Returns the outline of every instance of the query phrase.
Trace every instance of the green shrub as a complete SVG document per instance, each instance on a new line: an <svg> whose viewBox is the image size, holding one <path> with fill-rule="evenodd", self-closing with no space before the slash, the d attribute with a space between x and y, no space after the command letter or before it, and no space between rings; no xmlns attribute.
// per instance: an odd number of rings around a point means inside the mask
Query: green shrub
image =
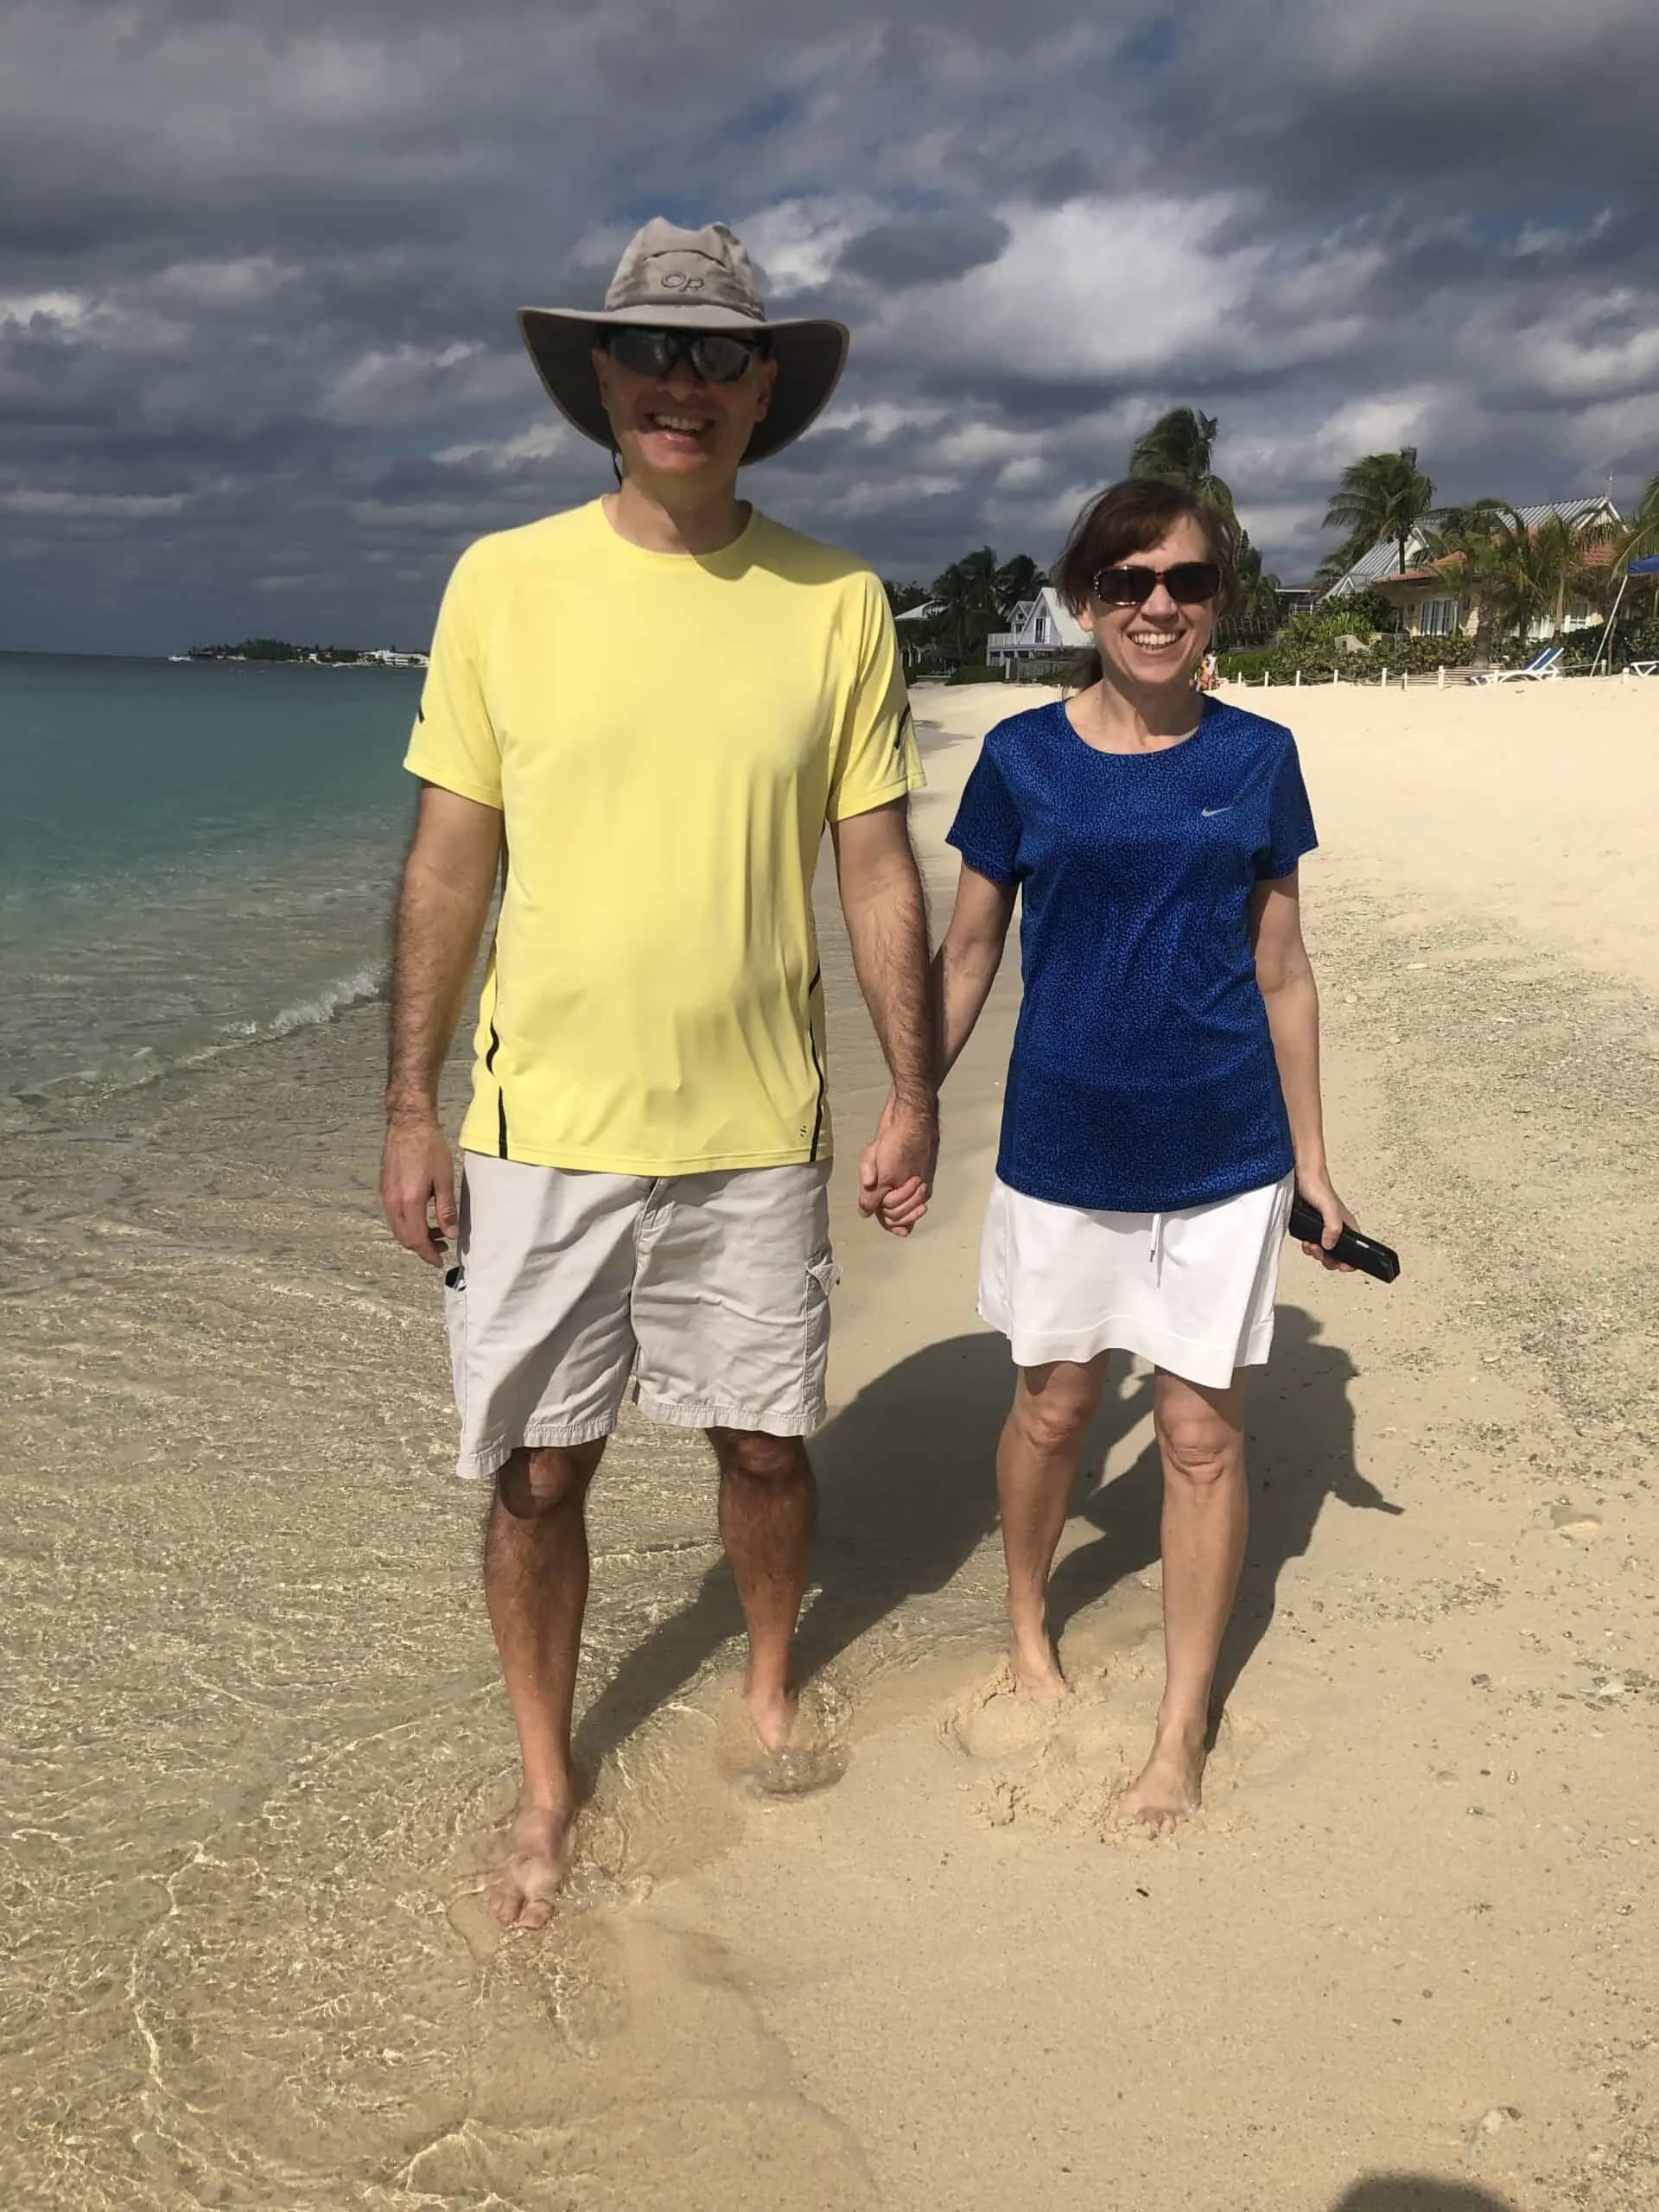
<svg viewBox="0 0 1659 2212"><path fill-rule="evenodd" d="M1001 668L981 664L966 664L953 670L946 680L951 686L1007 681Z"/></svg>
<svg viewBox="0 0 1659 2212"><path fill-rule="evenodd" d="M1223 651L1217 657L1218 672L1224 680L1259 682L1274 657L1272 648L1258 647Z"/></svg>
<svg viewBox="0 0 1659 2212"><path fill-rule="evenodd" d="M1614 667L1622 667L1635 660L1659 659L1659 610L1639 620L1628 621L1622 615L1614 636L1611 658Z"/></svg>

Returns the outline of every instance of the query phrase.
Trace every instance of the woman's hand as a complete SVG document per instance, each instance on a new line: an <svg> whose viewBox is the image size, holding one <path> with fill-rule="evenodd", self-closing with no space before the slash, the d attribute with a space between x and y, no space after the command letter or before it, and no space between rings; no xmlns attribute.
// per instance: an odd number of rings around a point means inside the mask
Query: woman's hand
<svg viewBox="0 0 1659 2212"><path fill-rule="evenodd" d="M1325 1224L1320 1243L1305 1242L1300 1248L1307 1256L1319 1260L1326 1271L1353 1272L1352 1265L1334 1260L1329 1254L1344 1226L1357 1230L1358 1224L1338 1196L1326 1171L1305 1172L1299 1169L1294 1180L1298 1194L1320 1212Z"/></svg>

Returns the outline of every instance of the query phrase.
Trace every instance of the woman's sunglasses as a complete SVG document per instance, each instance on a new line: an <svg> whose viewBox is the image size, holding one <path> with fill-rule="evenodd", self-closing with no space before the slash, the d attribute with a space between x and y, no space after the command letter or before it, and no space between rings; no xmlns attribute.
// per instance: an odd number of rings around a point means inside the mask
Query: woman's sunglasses
<svg viewBox="0 0 1659 2212"><path fill-rule="evenodd" d="M1179 562L1160 571L1146 565L1118 565L1097 571L1090 586L1093 598L1106 605L1122 607L1141 606L1150 597L1161 581L1171 599L1179 605L1193 605L1213 600L1218 595L1221 581L1219 567L1212 562Z"/></svg>
<svg viewBox="0 0 1659 2212"><path fill-rule="evenodd" d="M753 361L766 355L766 340L721 333L625 327L611 330L605 340L612 358L631 373L664 379L683 361L701 381L721 385L741 382Z"/></svg>

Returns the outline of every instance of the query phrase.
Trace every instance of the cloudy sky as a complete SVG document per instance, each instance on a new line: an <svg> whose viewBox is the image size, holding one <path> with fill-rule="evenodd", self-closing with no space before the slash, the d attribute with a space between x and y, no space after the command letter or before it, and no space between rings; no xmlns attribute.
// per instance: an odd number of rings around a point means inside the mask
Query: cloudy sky
<svg viewBox="0 0 1659 2212"><path fill-rule="evenodd" d="M965 0L802 6L786 0L0 0L0 648L158 652L252 631L357 643L423 641L448 565L469 537L591 495L609 480L606 457L555 422L515 334L517 304L596 302L625 238L648 214L733 221L757 255L776 307L835 312L855 327L853 360L831 410L806 440L748 480L770 512L862 550L888 574L926 576L974 543L1051 557L1081 497L1121 472L1135 430L1167 404L1189 400L1221 418L1219 466L1272 567L1302 581L1329 543L1318 527L1329 486L1355 454L1410 441L1443 494L1539 500L1608 487L1627 500L1659 466L1659 12L1649 0L1135 0L1094 7Z"/></svg>

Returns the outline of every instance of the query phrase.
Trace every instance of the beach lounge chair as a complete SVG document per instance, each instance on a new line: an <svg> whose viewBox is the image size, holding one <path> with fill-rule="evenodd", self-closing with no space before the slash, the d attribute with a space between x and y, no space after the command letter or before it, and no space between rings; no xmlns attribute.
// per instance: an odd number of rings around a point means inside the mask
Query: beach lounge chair
<svg viewBox="0 0 1659 2212"><path fill-rule="evenodd" d="M1648 659L1628 664L1630 672L1639 677L1652 677L1659 674L1659 660Z"/></svg>
<svg viewBox="0 0 1659 2212"><path fill-rule="evenodd" d="M1478 683L1495 684L1523 679L1541 680L1559 677L1560 671L1560 664L1564 656L1564 647L1556 645L1541 648L1532 659L1522 667L1491 671L1472 677L1469 681Z"/></svg>

